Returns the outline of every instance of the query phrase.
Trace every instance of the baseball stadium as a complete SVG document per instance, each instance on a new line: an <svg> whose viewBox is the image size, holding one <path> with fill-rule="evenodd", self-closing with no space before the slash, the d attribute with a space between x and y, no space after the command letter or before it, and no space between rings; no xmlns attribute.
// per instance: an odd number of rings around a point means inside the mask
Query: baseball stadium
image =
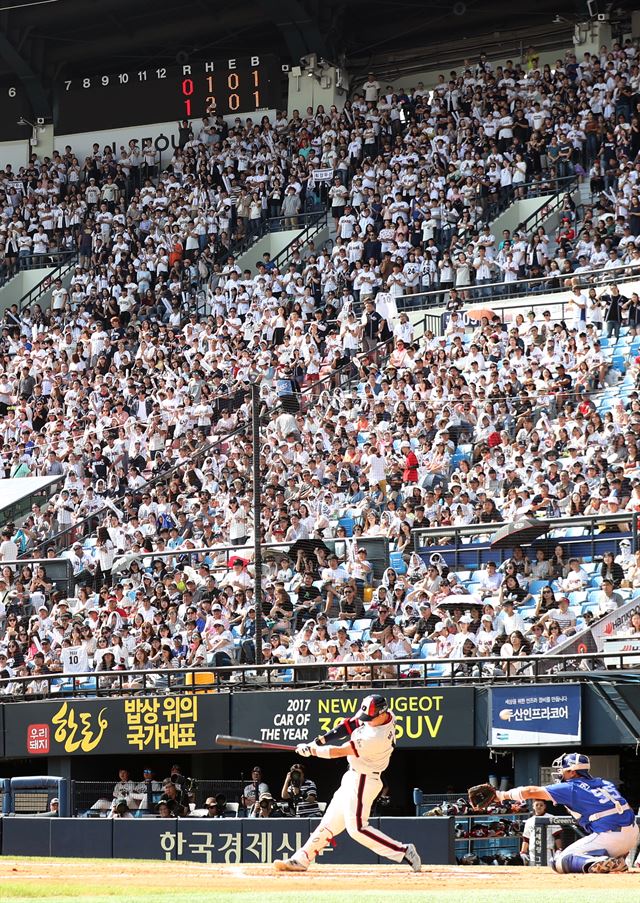
<svg viewBox="0 0 640 903"><path fill-rule="evenodd" d="M479 0L240 0L233 4L168 0L5 0L0 21L0 900L54 903L271 903L433 900L437 903L637 903L640 886L640 13L631 0L542 0L529 6Z"/></svg>

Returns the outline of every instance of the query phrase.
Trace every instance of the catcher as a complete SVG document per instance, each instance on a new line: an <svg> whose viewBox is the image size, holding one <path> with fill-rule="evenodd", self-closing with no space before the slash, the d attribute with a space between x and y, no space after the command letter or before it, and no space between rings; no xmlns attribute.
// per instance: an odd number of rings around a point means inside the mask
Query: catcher
<svg viewBox="0 0 640 903"><path fill-rule="evenodd" d="M569 753L558 757L553 763L555 783L546 787L536 786L519 787L506 791L499 791L487 784L472 787L468 792L471 805L477 811L508 800L521 802L531 799L542 799L558 805L564 805L586 834L565 849L556 853L550 865L558 873L606 873L627 871L625 858L637 845L640 832L636 824L633 810L611 782L591 775L589 757L579 753Z"/></svg>

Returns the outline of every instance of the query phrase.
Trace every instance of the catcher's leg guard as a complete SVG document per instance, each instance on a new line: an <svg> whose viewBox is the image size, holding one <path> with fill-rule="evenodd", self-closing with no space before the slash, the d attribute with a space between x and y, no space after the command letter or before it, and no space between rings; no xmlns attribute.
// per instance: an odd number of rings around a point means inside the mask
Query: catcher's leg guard
<svg viewBox="0 0 640 903"><path fill-rule="evenodd" d="M555 857L552 868L559 873L583 873L587 871L589 866L595 862L599 857L609 857L606 850L595 849L589 851L588 855L573 853L566 851Z"/></svg>

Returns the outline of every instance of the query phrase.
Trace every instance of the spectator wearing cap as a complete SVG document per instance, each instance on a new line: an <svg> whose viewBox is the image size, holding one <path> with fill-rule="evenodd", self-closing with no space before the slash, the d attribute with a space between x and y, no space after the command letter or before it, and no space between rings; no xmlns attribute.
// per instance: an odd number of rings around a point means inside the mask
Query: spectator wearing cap
<svg viewBox="0 0 640 903"><path fill-rule="evenodd" d="M453 621L447 618L436 623L432 639L435 639L436 648L435 653L436 657L441 659L450 657L455 645L455 632L449 629L455 626Z"/></svg>
<svg viewBox="0 0 640 903"><path fill-rule="evenodd" d="M42 813L41 817L59 817L59 798L55 797L49 801L48 809L46 813Z"/></svg>
<svg viewBox="0 0 640 903"><path fill-rule="evenodd" d="M474 654L476 645L475 636L471 629L473 620L470 614L464 614L456 620L458 630L454 638L454 643L451 654L452 658L462 657L464 644L467 639L472 638L473 642Z"/></svg>
<svg viewBox="0 0 640 903"><path fill-rule="evenodd" d="M244 788L241 801L243 806L246 810L251 810L254 804L258 802L261 795L270 793L268 784L263 781L263 772L261 766L254 766L251 771L251 781Z"/></svg>
<svg viewBox="0 0 640 903"><path fill-rule="evenodd" d="M165 803L172 817L181 817L189 814L189 809L188 804L182 798L184 795L178 785L170 778L166 778L162 783L162 796L159 802Z"/></svg>
<svg viewBox="0 0 640 903"><path fill-rule="evenodd" d="M338 557L335 553L331 553L327 558L327 567L323 568L321 572L321 578L322 590L325 595L325 612L329 617L332 612L339 604L342 589L345 584L348 584L355 588L355 582L348 572L338 561Z"/></svg>
<svg viewBox="0 0 640 903"><path fill-rule="evenodd" d="M235 657L235 650L233 637L230 631L226 629L224 622L221 620L216 620L212 622L213 633L208 639L208 650L211 655L212 662L217 667L227 667L232 665Z"/></svg>
<svg viewBox="0 0 640 903"><path fill-rule="evenodd" d="M234 561L230 572L223 577L220 584L222 587L229 586L234 590L245 590L252 586L253 580L243 560L236 557Z"/></svg>
<svg viewBox="0 0 640 903"><path fill-rule="evenodd" d="M208 797L205 802L205 813L203 817L208 818L223 818L228 817L229 814L227 810L226 797L222 794Z"/></svg>
<svg viewBox="0 0 640 903"><path fill-rule="evenodd" d="M404 633L415 643L421 643L433 634L440 619L439 615L433 611L430 603L424 598L418 605L418 619L415 625L415 631L412 633L412 625L407 625L404 629Z"/></svg>

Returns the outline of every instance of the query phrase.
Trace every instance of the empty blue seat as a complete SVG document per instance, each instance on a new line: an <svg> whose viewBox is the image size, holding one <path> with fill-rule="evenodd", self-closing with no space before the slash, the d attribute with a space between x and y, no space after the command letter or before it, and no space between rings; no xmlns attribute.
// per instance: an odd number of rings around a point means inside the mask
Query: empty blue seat
<svg viewBox="0 0 640 903"><path fill-rule="evenodd" d="M587 601L587 591L573 591L575 592L569 593L568 598L571 606L578 606Z"/></svg>
<svg viewBox="0 0 640 903"><path fill-rule="evenodd" d="M362 631L369 628L372 622L372 618L363 618L357 619L353 622L353 629Z"/></svg>
<svg viewBox="0 0 640 903"><path fill-rule="evenodd" d="M394 551L389 553L389 562L391 567L399 574L405 574L407 570L407 566L400 551Z"/></svg>

